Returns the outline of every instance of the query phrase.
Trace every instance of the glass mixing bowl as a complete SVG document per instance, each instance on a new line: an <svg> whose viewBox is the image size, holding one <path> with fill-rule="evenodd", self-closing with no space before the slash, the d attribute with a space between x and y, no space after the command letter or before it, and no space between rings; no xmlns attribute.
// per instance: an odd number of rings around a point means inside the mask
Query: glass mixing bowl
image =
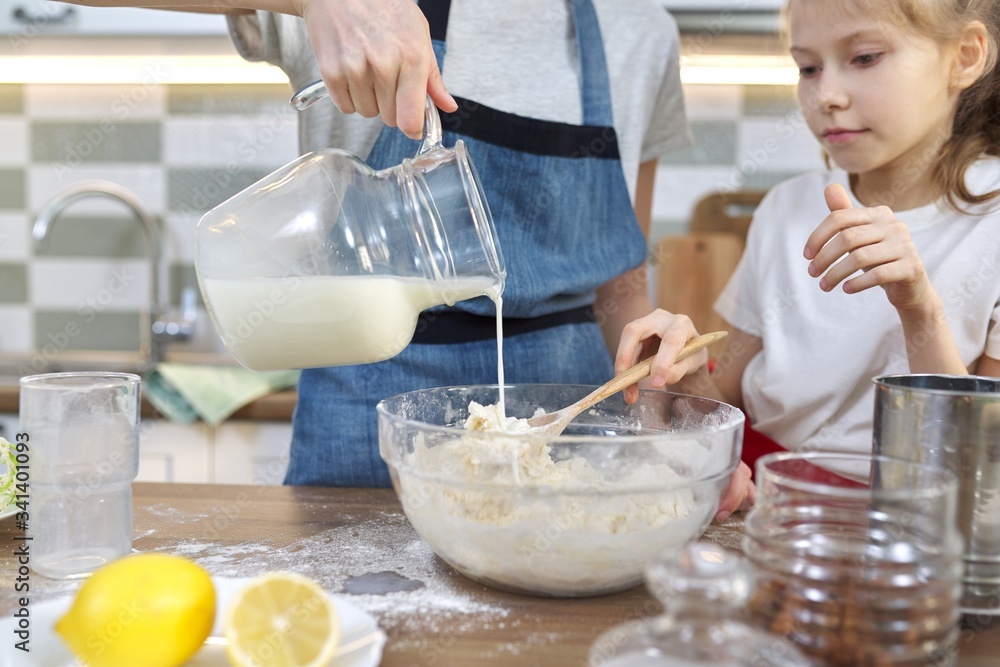
<svg viewBox="0 0 1000 667"><path fill-rule="evenodd" d="M664 392L644 391L632 406L616 395L580 415L560 436L465 431L470 401L489 406L499 401L496 385L448 387L414 391L383 400L378 406L380 456L387 462L395 490L412 525L435 553L468 578L502 590L533 595L569 597L600 595L628 589L643 582L644 568L659 551L699 538L717 511L721 495L739 461L744 417L737 408L713 400ZM509 385L505 390L506 415L523 418L565 407L595 389L590 385Z"/></svg>

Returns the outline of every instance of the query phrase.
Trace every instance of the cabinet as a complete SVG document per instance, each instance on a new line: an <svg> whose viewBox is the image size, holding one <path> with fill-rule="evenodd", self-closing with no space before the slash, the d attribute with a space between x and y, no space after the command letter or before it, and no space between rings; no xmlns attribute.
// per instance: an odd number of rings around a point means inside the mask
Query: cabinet
<svg viewBox="0 0 1000 667"><path fill-rule="evenodd" d="M161 482L281 485L288 463L292 431L290 422L233 421L214 427L201 423L179 424L162 419L142 419L140 426L139 467L136 481ZM18 431L18 415L0 413L0 435L12 441Z"/></svg>
<svg viewBox="0 0 1000 667"><path fill-rule="evenodd" d="M174 423L161 419L143 419L140 428L140 449L138 481L204 483L213 482L215 461L212 452L212 428L200 423L187 425Z"/></svg>
<svg viewBox="0 0 1000 667"><path fill-rule="evenodd" d="M292 431L291 423L284 422L232 421L213 427L200 423L182 425L159 419L143 420L140 435L140 465L137 480L168 482L278 485L282 483L288 463Z"/></svg>
<svg viewBox="0 0 1000 667"><path fill-rule="evenodd" d="M288 465L292 428L289 422L263 422L231 421L220 425L214 429L215 482L234 484L281 484Z"/></svg>
<svg viewBox="0 0 1000 667"><path fill-rule="evenodd" d="M38 35L57 36L186 36L227 35L227 29L224 15L151 9L112 7L96 7L73 5L52 0L0 0L0 34L15 35L27 38Z"/></svg>

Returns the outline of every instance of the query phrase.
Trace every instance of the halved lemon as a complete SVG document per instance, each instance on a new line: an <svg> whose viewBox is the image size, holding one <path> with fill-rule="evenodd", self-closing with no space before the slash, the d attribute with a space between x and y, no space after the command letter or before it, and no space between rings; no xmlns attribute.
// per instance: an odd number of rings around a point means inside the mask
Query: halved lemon
<svg viewBox="0 0 1000 667"><path fill-rule="evenodd" d="M223 630L228 643L227 652L231 664L237 667L326 667L333 658L340 640L340 622L333 602L318 582L301 575L285 572L274 572L255 578L237 591L226 606Z"/></svg>

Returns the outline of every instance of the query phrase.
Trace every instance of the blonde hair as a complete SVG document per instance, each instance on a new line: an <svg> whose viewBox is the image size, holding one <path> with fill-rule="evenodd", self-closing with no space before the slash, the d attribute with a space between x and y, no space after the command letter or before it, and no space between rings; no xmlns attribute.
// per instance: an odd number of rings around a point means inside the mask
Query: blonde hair
<svg viewBox="0 0 1000 667"><path fill-rule="evenodd" d="M1000 157L1000 37L1000 0L881 0L877 2L854 0L852 4L870 16L875 15L943 44L954 43L971 22L980 21L987 30L987 62L983 73L975 83L961 93L953 122L951 135L942 146L931 167L933 180L940 188L950 205L961 212L965 206L984 204L1000 195L1000 189L978 194L969 191L965 178L968 167L984 154ZM788 10L794 0L788 0L785 7L786 27Z"/></svg>

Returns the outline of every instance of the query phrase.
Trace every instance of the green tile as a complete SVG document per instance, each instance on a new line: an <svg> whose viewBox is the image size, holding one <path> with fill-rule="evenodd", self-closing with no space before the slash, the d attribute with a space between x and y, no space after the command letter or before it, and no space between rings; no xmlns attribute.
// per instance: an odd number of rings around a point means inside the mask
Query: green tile
<svg viewBox="0 0 1000 667"><path fill-rule="evenodd" d="M240 114L253 115L278 111L294 114L288 102L291 96L289 86L282 84L236 85L214 86L191 84L182 85L176 84L167 87L167 108L169 114Z"/></svg>
<svg viewBox="0 0 1000 667"><path fill-rule="evenodd" d="M691 222L687 219L661 218L652 221L651 225L650 234L650 239L660 239L665 236L680 235L687 233ZM651 245L655 246L656 241Z"/></svg>
<svg viewBox="0 0 1000 667"><path fill-rule="evenodd" d="M161 158L161 127L159 122L109 122L92 123L33 121L30 128L30 147L32 159L36 161L62 162L72 166L80 162L159 162Z"/></svg>
<svg viewBox="0 0 1000 667"><path fill-rule="evenodd" d="M798 107L794 86L780 86L746 85L742 87L743 93L742 106L743 116L783 116L796 111Z"/></svg>
<svg viewBox="0 0 1000 667"><path fill-rule="evenodd" d="M75 311L37 311L35 315L35 347L40 350L55 345L57 349L88 350L111 350L128 351L139 350L139 337L140 316L138 311L126 312L113 312L107 311L98 313L90 320L90 314L85 318Z"/></svg>
<svg viewBox="0 0 1000 667"><path fill-rule="evenodd" d="M692 121L691 126L695 142L693 147L666 156L661 160L663 164L672 165L732 165L736 160L737 121Z"/></svg>
<svg viewBox="0 0 1000 667"><path fill-rule="evenodd" d="M0 209L24 210L25 206L25 175L23 170L19 169L4 169L0 168Z"/></svg>
<svg viewBox="0 0 1000 667"><path fill-rule="evenodd" d="M24 86L21 84L4 84L0 86L0 114L18 114L23 113L24 109L23 92Z"/></svg>
<svg viewBox="0 0 1000 667"><path fill-rule="evenodd" d="M26 265L22 264L0 263L0 303L10 304L15 303L22 304L28 302L27 277Z"/></svg>
<svg viewBox="0 0 1000 667"><path fill-rule="evenodd" d="M184 289L189 287L194 288L197 296L197 303L201 305L202 301L200 291L198 287L196 270L194 264L171 264L169 271L169 294L170 304L175 307L179 306L181 298L181 294Z"/></svg>
<svg viewBox="0 0 1000 667"><path fill-rule="evenodd" d="M249 168L185 169L168 169L168 210L191 213L203 213L241 191L269 174L270 170L262 168Z"/></svg>
<svg viewBox="0 0 1000 667"><path fill-rule="evenodd" d="M43 246L36 248L36 256L61 257L143 258L147 256L145 245L145 235L137 219L132 217L89 217L62 215L50 227L48 235Z"/></svg>

